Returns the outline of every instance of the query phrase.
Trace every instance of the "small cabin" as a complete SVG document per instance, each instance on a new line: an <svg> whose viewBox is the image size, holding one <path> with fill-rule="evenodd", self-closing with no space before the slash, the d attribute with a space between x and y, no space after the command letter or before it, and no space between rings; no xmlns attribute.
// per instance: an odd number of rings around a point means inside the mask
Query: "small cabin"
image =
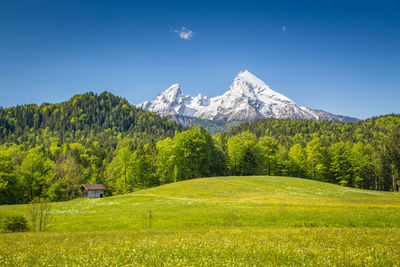
<svg viewBox="0 0 400 267"><path fill-rule="evenodd" d="M82 198L103 198L104 196L104 192L106 189L106 187L102 184L84 184L81 186Z"/></svg>

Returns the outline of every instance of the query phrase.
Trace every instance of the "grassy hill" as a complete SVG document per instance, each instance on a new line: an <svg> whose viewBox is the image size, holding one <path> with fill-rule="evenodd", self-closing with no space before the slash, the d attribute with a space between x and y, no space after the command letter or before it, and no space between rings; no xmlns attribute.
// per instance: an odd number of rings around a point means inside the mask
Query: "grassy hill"
<svg viewBox="0 0 400 267"><path fill-rule="evenodd" d="M399 262L400 234L400 193L362 190L297 178L254 176L250 177L222 177L198 179L174 183L129 194L101 199L81 199L53 204L55 219L50 232L42 234L33 233L5 234L0 235L0 241L7 245L0 247L0 265L49 265L66 263L76 265L110 264L167 265L175 266L200 265L283 265L315 264L332 265L391 265ZM0 213L14 212L27 214L27 205L0 206ZM91 262L84 262L85 258L90 258Z"/></svg>
<svg viewBox="0 0 400 267"><path fill-rule="evenodd" d="M153 228L165 228L218 227L226 225L233 212L238 216L237 222L242 226L260 227L325 226L400 227L400 194L396 193L355 189L336 185L298 178L255 176L251 177L222 177L197 179L169 184L129 194L99 199L78 199L68 202L53 203L55 218L52 231L82 231L128 229L140 228L144 217L151 210ZM18 212L28 215L27 205L0 206L0 211L9 211Z"/></svg>

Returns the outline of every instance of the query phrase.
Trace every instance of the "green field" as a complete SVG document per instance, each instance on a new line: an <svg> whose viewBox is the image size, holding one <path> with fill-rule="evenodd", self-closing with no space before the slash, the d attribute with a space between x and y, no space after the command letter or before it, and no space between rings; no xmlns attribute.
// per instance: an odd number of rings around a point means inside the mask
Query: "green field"
<svg viewBox="0 0 400 267"><path fill-rule="evenodd" d="M198 179L170 184L129 194L101 199L81 199L53 204L54 220L50 230L45 233L4 233L0 235L0 266L43 265L169 265L173 266L204 265L303 265L400 265L400 193L362 190L297 178L253 176L249 177L227 177ZM0 213L17 213L28 214L27 205L0 206Z"/></svg>

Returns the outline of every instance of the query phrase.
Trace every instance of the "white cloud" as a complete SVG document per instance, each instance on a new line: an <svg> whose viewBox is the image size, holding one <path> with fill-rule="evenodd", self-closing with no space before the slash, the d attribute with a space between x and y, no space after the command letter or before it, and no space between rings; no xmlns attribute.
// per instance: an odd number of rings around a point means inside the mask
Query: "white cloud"
<svg viewBox="0 0 400 267"><path fill-rule="evenodd" d="M174 30L174 32L178 34L181 39L187 40L191 40L194 34L194 32L184 27L183 27L179 30Z"/></svg>
<svg viewBox="0 0 400 267"><path fill-rule="evenodd" d="M287 30L286 26L282 26L282 28L281 26L282 32L286 32Z"/></svg>

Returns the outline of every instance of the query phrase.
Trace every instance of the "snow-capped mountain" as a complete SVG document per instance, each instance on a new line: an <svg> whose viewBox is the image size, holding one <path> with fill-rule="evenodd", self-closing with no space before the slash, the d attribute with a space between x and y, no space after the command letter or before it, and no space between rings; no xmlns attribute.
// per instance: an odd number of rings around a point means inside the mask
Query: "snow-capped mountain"
<svg viewBox="0 0 400 267"><path fill-rule="evenodd" d="M151 111L163 116L174 116L178 115L210 120L223 121L250 121L259 118L281 118L304 119L326 120L347 122L358 120L354 118L332 114L324 111L311 109L298 105L294 101L279 93L273 90L265 83L247 70L238 74L229 88L223 95L209 98L200 94L195 97L183 95L181 90L179 84L174 84L166 90L158 95L153 101L146 101L136 106L145 110Z"/></svg>

